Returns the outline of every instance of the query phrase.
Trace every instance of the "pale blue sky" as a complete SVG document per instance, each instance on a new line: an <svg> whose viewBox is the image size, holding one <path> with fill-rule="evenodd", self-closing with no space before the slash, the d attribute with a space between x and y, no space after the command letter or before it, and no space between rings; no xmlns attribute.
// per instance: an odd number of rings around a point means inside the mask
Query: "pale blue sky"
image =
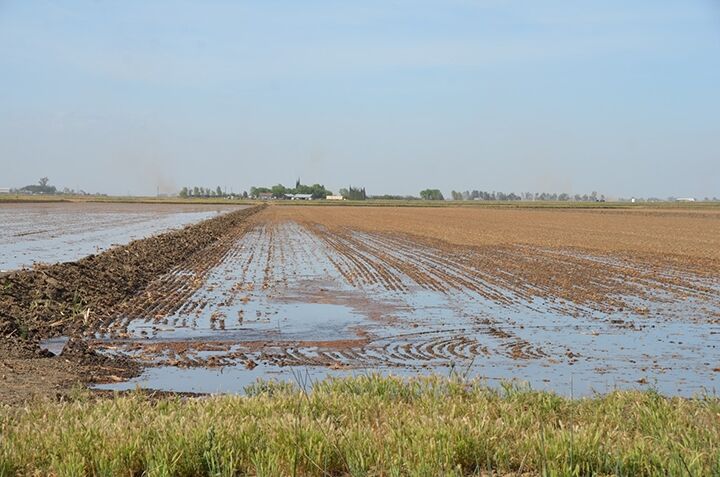
<svg viewBox="0 0 720 477"><path fill-rule="evenodd" d="M23 185L47 174L56 185L116 193L153 194L157 184L168 190L186 185L223 186L241 191L255 184L320 182L334 189L350 184L364 185L370 193L416 194L421 188L533 191L600 192L616 196L720 196L720 3L716 1L617 1L387 0L354 2L304 1L211 2L199 1L0 1L0 187Z"/></svg>

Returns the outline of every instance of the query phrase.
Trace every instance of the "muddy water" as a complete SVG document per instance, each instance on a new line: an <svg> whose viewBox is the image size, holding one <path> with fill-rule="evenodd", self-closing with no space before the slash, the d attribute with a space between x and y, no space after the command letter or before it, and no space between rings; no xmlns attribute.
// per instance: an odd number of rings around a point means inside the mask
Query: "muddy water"
<svg viewBox="0 0 720 477"><path fill-rule="evenodd" d="M125 244L133 240L143 238L203 220L237 207L205 205L70 203L51 203L47 204L0 204L0 271L12 270L31 266L35 263L53 263L76 260L85 256L99 252L117 244Z"/></svg>
<svg viewBox="0 0 720 477"><path fill-rule="evenodd" d="M260 224L239 241L219 265L208 272L197 290L166 314L147 307L120 315L96 336L95 346L108 353L125 353L149 364L144 374L131 382L100 386L105 389L145 388L193 392L240 392L257 378L308 382L325 376L379 372L400 375L459 373L497 383L503 380L518 380L534 387L577 396L623 388L654 388L668 395L690 395L717 390L720 380L720 313L720 284L715 278L684 276L677 286L656 286L647 276L627 289L634 293L616 298L627 306L617 309L534 294L524 285L515 287L511 276L500 281L467 257L453 257L403 237L389 237L351 231L345 238L312 230L292 222ZM163 279L177 284L180 271Z"/></svg>

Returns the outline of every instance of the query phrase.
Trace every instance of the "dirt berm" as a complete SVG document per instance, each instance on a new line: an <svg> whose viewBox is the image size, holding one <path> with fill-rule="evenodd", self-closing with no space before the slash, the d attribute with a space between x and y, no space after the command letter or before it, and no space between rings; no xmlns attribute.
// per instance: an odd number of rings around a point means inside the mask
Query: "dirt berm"
<svg viewBox="0 0 720 477"><path fill-rule="evenodd" d="M265 207L256 206L232 212L180 229L112 248L102 253L71 262L40 266L31 269L12 272L0 276L0 340L34 341L41 338L60 335L78 335L104 319L109 310L138 293L153 280L189 260L193 255L210 247L217 247L221 253L232 245L232 240L221 240L227 236L237 236L238 228L247 227L246 219Z"/></svg>

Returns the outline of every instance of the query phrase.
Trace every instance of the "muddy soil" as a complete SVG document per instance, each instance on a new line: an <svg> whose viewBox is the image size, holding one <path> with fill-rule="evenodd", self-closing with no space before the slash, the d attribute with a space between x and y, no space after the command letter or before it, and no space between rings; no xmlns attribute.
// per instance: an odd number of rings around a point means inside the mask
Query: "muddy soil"
<svg viewBox="0 0 720 477"><path fill-rule="evenodd" d="M186 273L165 275L147 287L146 295L129 302L99 330L93 346L118 355L129 355L153 368L127 385L198 392L239 392L256 377L288 379L301 369L319 378L327 374L369 372L410 374L467 370L471 375L494 380L517 378L557 391L583 394L651 383L664 393L690 395L716 386L720 354L714 338L720 330L720 282L712 249L703 251L704 227L714 227L707 215L698 216L699 224L685 230L687 215L659 214L634 223L621 215L606 218L601 228L593 229L593 218L560 211L536 216L522 227L534 232L519 242L510 233L505 243L492 243L495 228L511 226L518 216L504 210L506 225L495 224L493 230L481 222L447 225L464 233L464 240L429 235L434 223L422 224L425 209L412 210L411 221L393 220L395 210L273 206L249 219L252 225L218 264L188 281ZM641 248L651 230L661 230L694 251L690 254L668 254ZM623 251L615 249L617 242L601 248L594 234L605 234L604 226L618 231L625 243ZM558 215L567 229L569 247L557 235ZM587 230L584 243L578 230Z"/></svg>
<svg viewBox="0 0 720 477"><path fill-rule="evenodd" d="M624 387L654 386L665 394L691 395L716 388L720 380L720 267L720 213L680 211L565 211L286 207L276 205L231 213L179 231L132 243L76 262L0 276L0 346L1 375L12 388L26 390L33 376L44 378L42 393L68 389L67 383L102 383L102 389L131 389L138 385L172 392L239 392L257 378L295 379L303 372L312 377L370 372L408 374L461 372L491 381L518 378L540 388L578 395ZM62 335L76 338L64 356L50 358L36 350L37 339ZM11 343L33 344L14 349Z"/></svg>
<svg viewBox="0 0 720 477"><path fill-rule="evenodd" d="M46 395L56 389L67 391L69 383L105 382L124 379L136 373L138 367L125 358L103 356L88 348L82 338L108 319L112 311L139 294L156 278L197 260L208 266L219 260L244 232L249 218L264 207L260 206L228 213L185 228L134 242L73 262L41 266L0 275L0 374L3 384L0 399L10 401L26 398L32 390ZM65 335L72 338L59 358L40 351L39 342L42 338Z"/></svg>
<svg viewBox="0 0 720 477"><path fill-rule="evenodd" d="M92 350L81 340L70 340L62 353L57 356L29 343L25 340L8 338L0 340L0 403L18 404L37 398L66 399L72 396L74 391L91 384L121 382L138 375L142 368L135 361L122 357L110 357L102 355Z"/></svg>

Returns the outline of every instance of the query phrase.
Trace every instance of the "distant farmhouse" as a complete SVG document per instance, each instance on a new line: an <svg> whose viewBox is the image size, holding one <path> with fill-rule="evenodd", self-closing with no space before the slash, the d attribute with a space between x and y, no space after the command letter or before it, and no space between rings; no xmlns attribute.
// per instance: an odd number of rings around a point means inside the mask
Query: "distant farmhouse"
<svg viewBox="0 0 720 477"><path fill-rule="evenodd" d="M4 187L0 187L0 194L10 194L12 189Z"/></svg>
<svg viewBox="0 0 720 477"><path fill-rule="evenodd" d="M341 195L328 195L327 197L326 195L326 200L344 200L344 197Z"/></svg>
<svg viewBox="0 0 720 477"><path fill-rule="evenodd" d="M261 200L312 200L323 199L328 195L332 195L333 193L320 184L305 185L301 184L298 178L294 188L290 188L286 187L281 184L277 184L271 187L259 187L253 186L250 190L250 197L257 198Z"/></svg>
<svg viewBox="0 0 720 477"><path fill-rule="evenodd" d="M696 200L695 198L689 197L687 198L678 198L677 197L676 202L695 202Z"/></svg>
<svg viewBox="0 0 720 477"><path fill-rule="evenodd" d="M288 200L312 200L312 194L285 194L284 197Z"/></svg>
<svg viewBox="0 0 720 477"><path fill-rule="evenodd" d="M272 192L259 192L256 197L260 200L313 200L312 194L292 194L288 193L284 194L280 197L276 197Z"/></svg>

